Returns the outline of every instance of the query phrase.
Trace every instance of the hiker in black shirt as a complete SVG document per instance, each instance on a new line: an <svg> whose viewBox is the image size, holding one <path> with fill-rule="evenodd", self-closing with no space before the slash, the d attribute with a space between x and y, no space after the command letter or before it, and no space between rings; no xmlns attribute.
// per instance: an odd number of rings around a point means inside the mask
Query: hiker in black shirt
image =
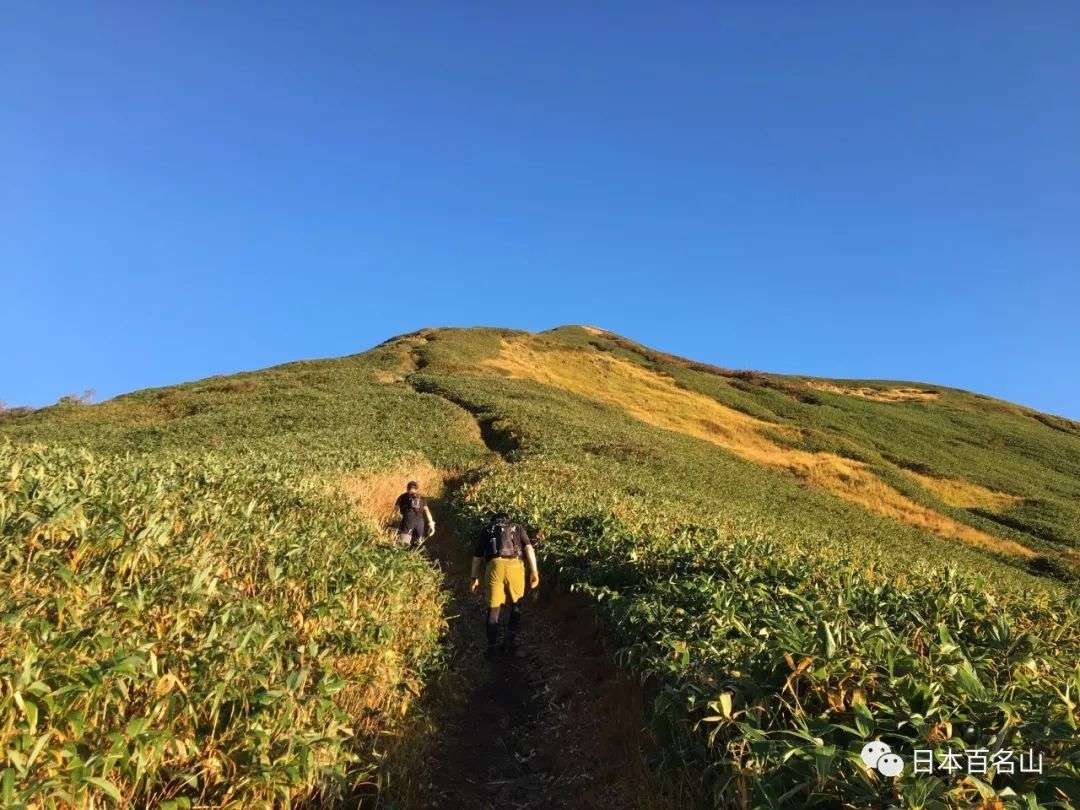
<svg viewBox="0 0 1080 810"><path fill-rule="evenodd" d="M398 544L404 548L416 547L422 544L425 539L432 536L435 531L435 523L424 497L420 495L418 482L414 481L409 481L405 492L396 499L396 507L401 515L401 521L398 533Z"/></svg>
<svg viewBox="0 0 1080 810"><path fill-rule="evenodd" d="M504 651L513 652L521 617L521 604L526 588L526 571L530 588L535 590L539 585L539 574L536 556L531 539L525 527L514 523L503 513L493 515L477 536L471 570L470 590L480 590L482 571L484 575L483 591L488 608L485 625L487 640L487 657L493 657L497 645L502 608L509 603L509 614L507 632L503 647Z"/></svg>

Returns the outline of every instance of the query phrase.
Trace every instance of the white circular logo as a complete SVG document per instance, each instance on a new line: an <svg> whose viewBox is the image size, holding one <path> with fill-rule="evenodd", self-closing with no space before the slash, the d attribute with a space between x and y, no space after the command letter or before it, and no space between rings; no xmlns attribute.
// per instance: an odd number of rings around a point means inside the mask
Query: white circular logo
<svg viewBox="0 0 1080 810"><path fill-rule="evenodd" d="M891 753L891 749L889 745L879 740L875 740L865 744L861 752L861 757L864 763L870 768L876 768L879 760L882 756Z"/></svg>
<svg viewBox="0 0 1080 810"><path fill-rule="evenodd" d="M876 765L877 769L883 776L890 777L899 776L903 771L904 767L904 763L902 759L899 755L892 753L888 753L881 756L878 760Z"/></svg>

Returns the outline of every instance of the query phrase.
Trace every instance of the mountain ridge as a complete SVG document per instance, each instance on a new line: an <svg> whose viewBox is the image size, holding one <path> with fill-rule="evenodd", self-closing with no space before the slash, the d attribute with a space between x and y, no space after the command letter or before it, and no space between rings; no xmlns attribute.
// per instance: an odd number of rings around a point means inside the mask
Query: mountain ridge
<svg viewBox="0 0 1080 810"><path fill-rule="evenodd" d="M655 350L592 324L569 324L538 332L492 327L426 327L387 339L370 350L338 358L291 361L264 369L213 376L188 383L134 391L106 401L120 405L188 387L240 386L271 373L341 362L389 351L406 367L383 372L383 380L396 383L425 373L429 364L423 346L472 335L502 342L487 346L488 357L472 356L463 364L454 359L453 369L472 375L494 373L536 381L543 376L539 359L561 350L561 369L587 357L587 365L551 383L553 387L625 410L627 405L611 393L616 379L628 385L625 395L636 401L631 414L662 429L679 430L766 465L789 470L842 496L915 525L939 524L935 532L989 547L998 539L1011 553L1033 559L1044 549L1030 550L1025 537L1060 546L1057 557L1075 564L1080 534L1057 521L1023 520L1025 495L1011 492L1001 477L986 476L974 481L892 447L878 435L855 439L840 426L812 417L813 408L856 414L864 404L885 425L891 409L921 407L944 423L961 410L968 415L982 411L1026 419L1071 438L1080 438L1080 423L966 390L911 381L825 378L726 368ZM975 487L987 493L980 504L940 517L920 499L910 499L910 487L897 487L895 476L865 475L860 468L869 460L908 475L925 496L939 478L945 487ZM71 402L8 418L9 429L77 406ZM591 390L592 376L600 373L599 359L619 372ZM513 360L506 358L506 340L533 354ZM649 408L648 397L660 397L668 408ZM950 441L978 444L970 432ZM1014 501L998 500L999 510L991 509L995 493ZM1080 470L1075 446L1070 470ZM1061 505L1067 517L1080 513ZM781 437L763 435L769 431L786 433ZM686 411L672 420L670 411Z"/></svg>

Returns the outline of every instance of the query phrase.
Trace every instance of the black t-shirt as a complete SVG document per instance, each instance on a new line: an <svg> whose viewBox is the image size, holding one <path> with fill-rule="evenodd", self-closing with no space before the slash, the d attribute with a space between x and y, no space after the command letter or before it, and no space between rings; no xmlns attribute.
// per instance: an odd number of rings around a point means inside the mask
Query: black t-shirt
<svg viewBox="0 0 1080 810"><path fill-rule="evenodd" d="M426 505L426 500L418 494L413 495L407 492L400 494L396 502L396 507L403 518L409 517L410 513L423 516ZM413 505L413 499L416 503L416 506Z"/></svg>
<svg viewBox="0 0 1080 810"><path fill-rule="evenodd" d="M490 560L495 556L488 542L487 536L490 524L482 529L478 535L473 556ZM510 524L515 534L515 549L518 559L525 559L525 547L531 544L531 540L525 528L517 524Z"/></svg>

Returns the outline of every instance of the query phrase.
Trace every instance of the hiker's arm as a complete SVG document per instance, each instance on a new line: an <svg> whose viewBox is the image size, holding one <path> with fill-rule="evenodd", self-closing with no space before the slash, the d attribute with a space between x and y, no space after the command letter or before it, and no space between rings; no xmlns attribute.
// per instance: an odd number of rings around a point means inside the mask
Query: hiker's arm
<svg viewBox="0 0 1080 810"><path fill-rule="evenodd" d="M540 579L536 555L532 543L525 544L525 551L527 564L530 574L529 584L530 588L535 589L539 586Z"/></svg>
<svg viewBox="0 0 1080 810"><path fill-rule="evenodd" d="M435 531L435 522L429 507L425 503L424 510L427 526L427 534L429 537L434 535Z"/></svg>
<svg viewBox="0 0 1080 810"><path fill-rule="evenodd" d="M482 566L484 562L484 558L480 557L473 557L472 560L470 578L470 590L476 590L479 586L479 579Z"/></svg>

